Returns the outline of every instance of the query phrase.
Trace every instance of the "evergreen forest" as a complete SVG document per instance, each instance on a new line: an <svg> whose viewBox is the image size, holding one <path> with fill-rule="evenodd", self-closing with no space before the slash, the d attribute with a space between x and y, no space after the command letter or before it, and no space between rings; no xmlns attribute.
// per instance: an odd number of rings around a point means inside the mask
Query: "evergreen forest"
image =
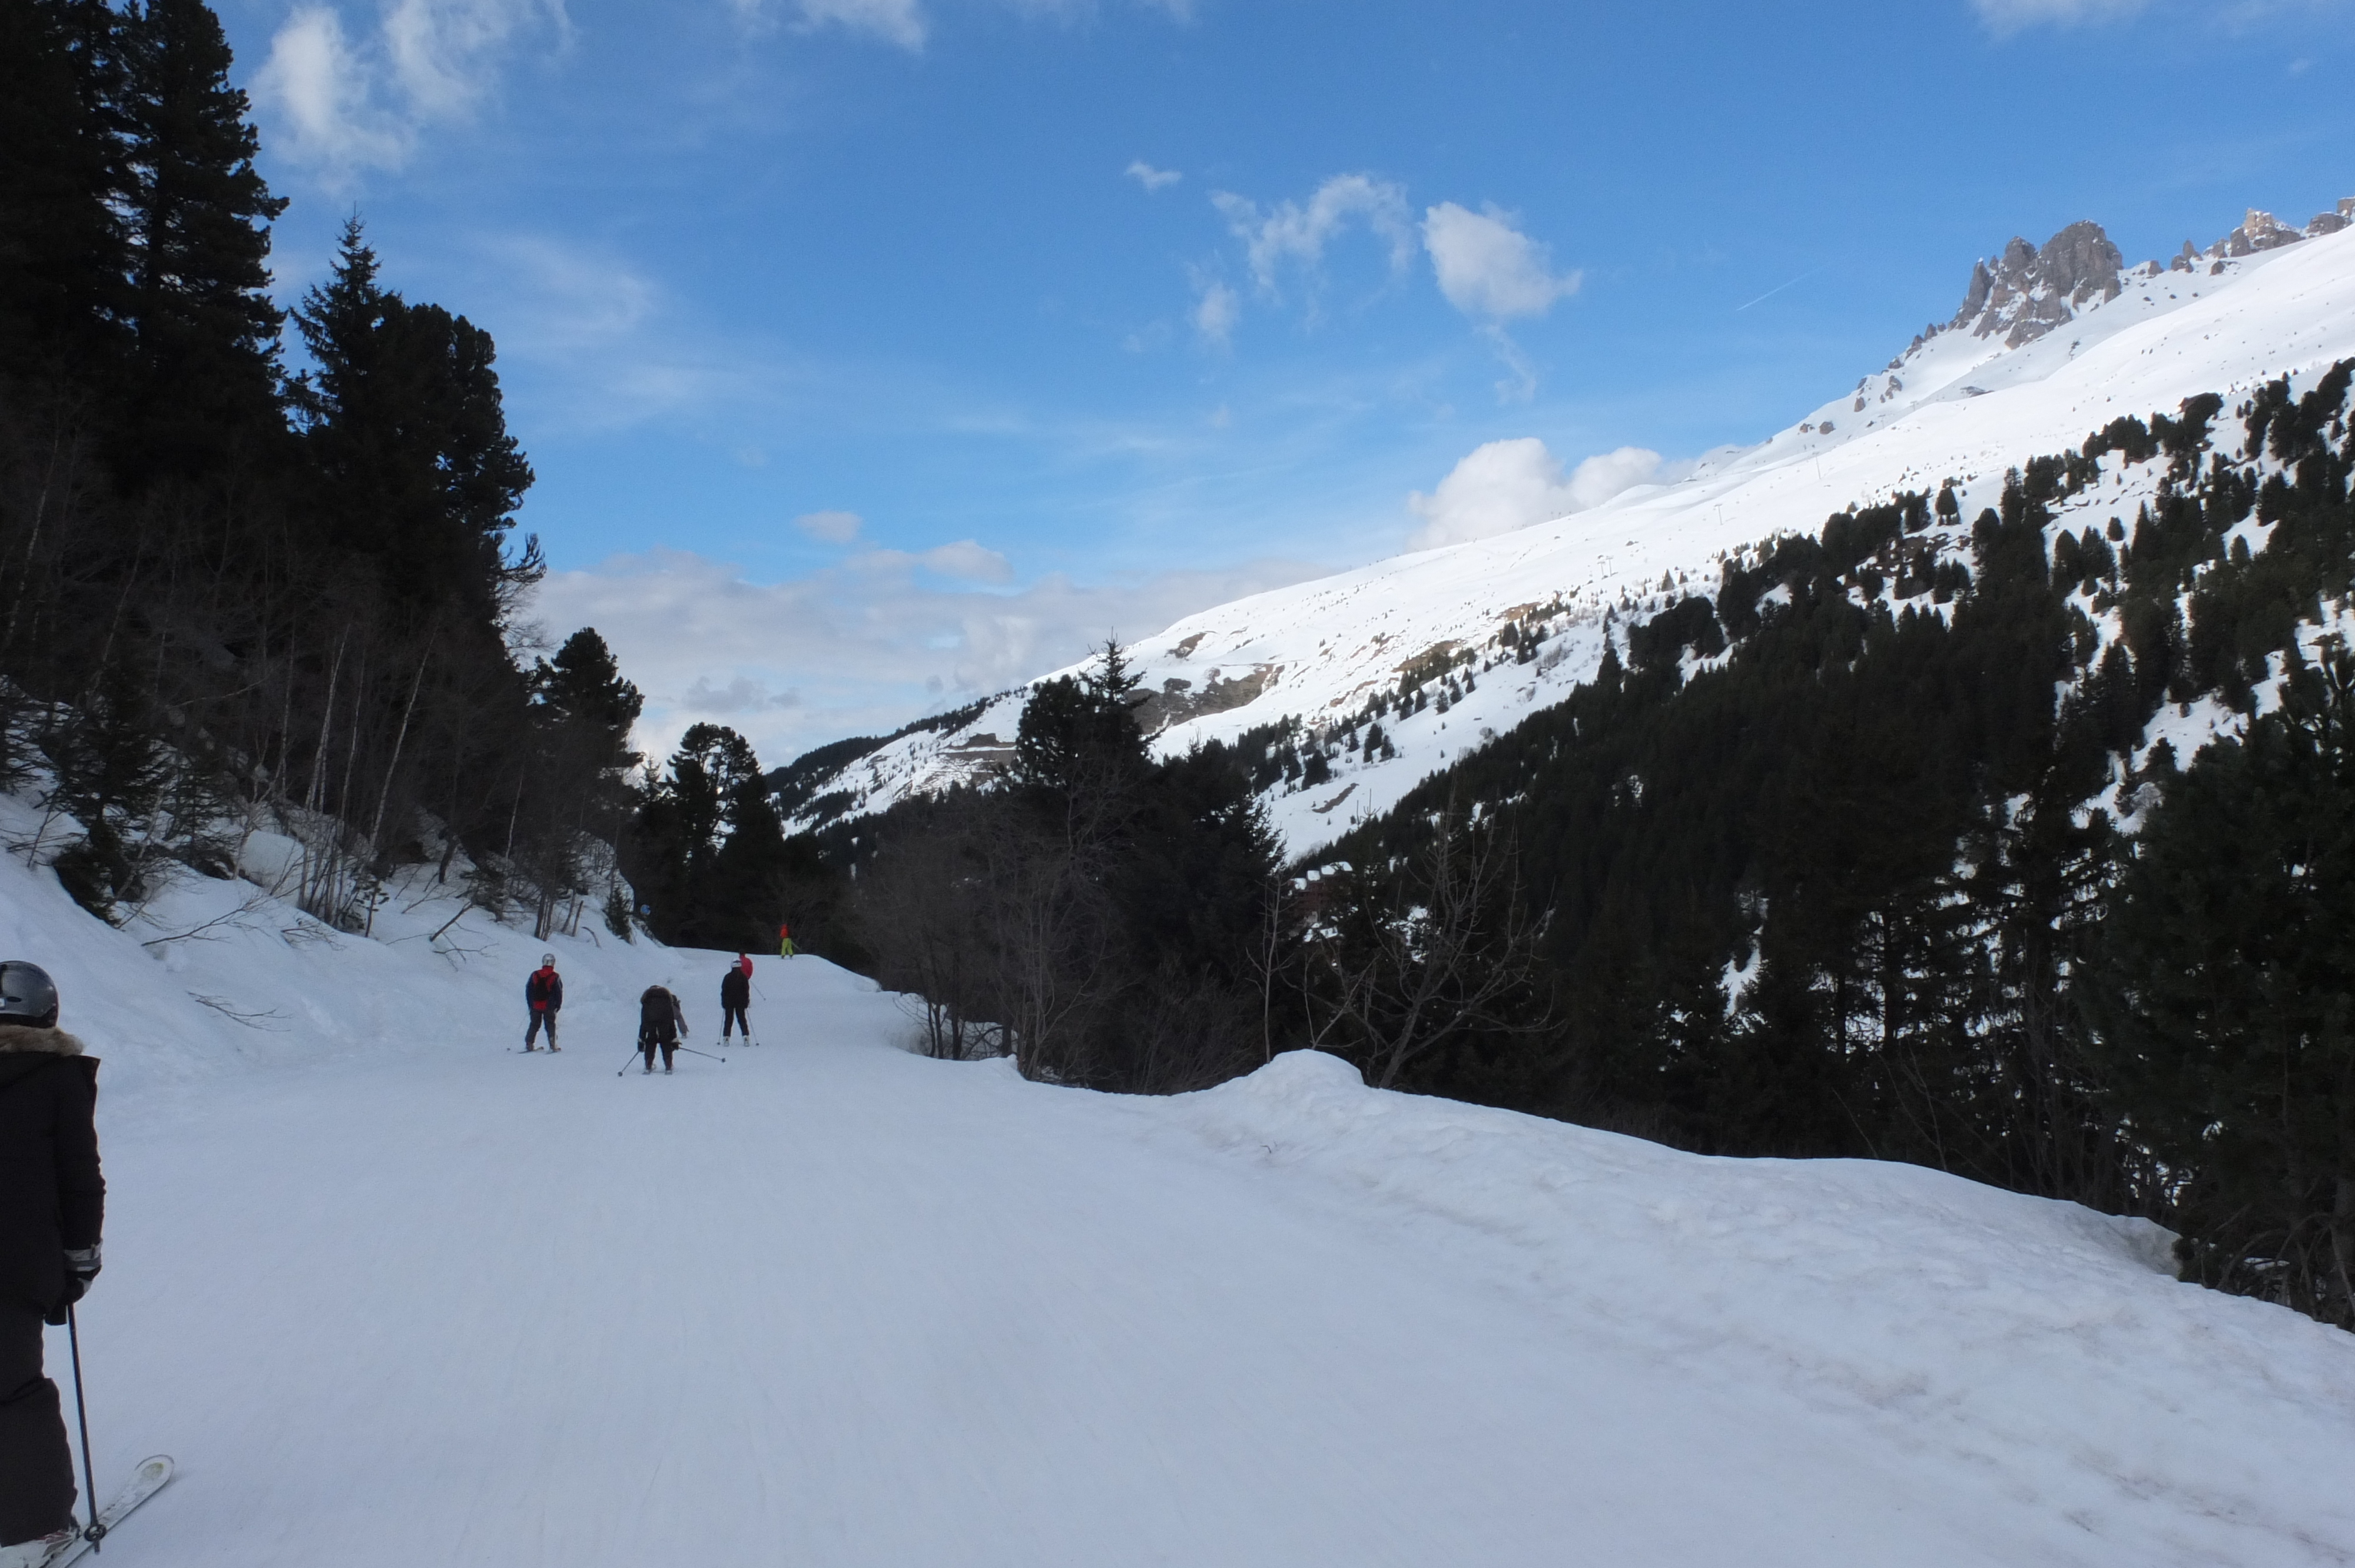
<svg viewBox="0 0 2355 1568"><path fill-rule="evenodd" d="M1625 625L1595 681L1439 776L1331 854L1349 869L1325 882L1337 958L1311 987L1362 970L1391 932L1430 923L1435 867L1497 860L1472 922L1515 975L1462 1029L1405 1045L1397 1085L1567 1118L1716 1154L1902 1159L2021 1191L2158 1217L2180 1234L2186 1275L2355 1325L2355 658L2341 641L2355 570L2346 425L2350 362L2301 395L2276 380L2228 416L2214 395L2148 420L2121 418L2070 452L2027 462L1966 530L1948 490L1834 514L1817 537L1778 538L1726 561L1719 591ZM2095 517L2075 503L2106 465L2162 464L2156 499L2129 517ZM1396 1000L1337 1037L1369 1054L1406 1028ZM2221 737L2180 758L2167 728Z"/></svg>
<svg viewBox="0 0 2355 1568"><path fill-rule="evenodd" d="M527 909L540 932L572 926L618 886L610 845L631 811L628 740L641 701L594 630L578 630L544 658L522 646L521 597L543 572L536 540L515 540L515 514L534 474L506 424L492 337L459 313L401 295L354 217L329 279L284 313L270 294L272 225L284 208L254 167L258 141L218 16L202 0L0 0L0 773L13 788L41 779L51 823L33 842L80 902L110 920L129 917L172 864L233 875L245 841L263 828L300 842L293 895L322 921L367 929L391 867L421 862L464 879L486 907Z"/></svg>

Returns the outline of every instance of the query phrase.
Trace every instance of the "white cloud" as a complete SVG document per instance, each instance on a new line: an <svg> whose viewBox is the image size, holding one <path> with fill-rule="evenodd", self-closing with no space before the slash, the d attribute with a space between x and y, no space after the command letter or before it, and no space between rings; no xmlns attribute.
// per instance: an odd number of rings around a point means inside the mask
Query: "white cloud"
<svg viewBox="0 0 2355 1568"><path fill-rule="evenodd" d="M1496 322L1546 313L1556 300L1576 292L1582 279L1578 271L1553 275L1546 249L1514 228L1509 217L1492 207L1484 214L1476 214L1454 203L1445 201L1427 210L1421 228L1440 289L1450 303L1468 316Z"/></svg>
<svg viewBox="0 0 2355 1568"><path fill-rule="evenodd" d="M1204 286L1192 315L1193 325L1205 340L1222 348L1231 345L1232 333L1239 321L1241 306L1237 292L1221 281L1209 281Z"/></svg>
<svg viewBox="0 0 2355 1568"><path fill-rule="evenodd" d="M1629 446L1585 459L1567 477L1542 440L1532 437L1487 442L1464 458L1428 496L1419 492L1409 495L1408 506L1424 521L1409 540L1410 549L1422 549L1497 535L1596 506L1631 487L1649 481L1660 471L1660 453Z"/></svg>
<svg viewBox="0 0 2355 1568"><path fill-rule="evenodd" d="M1149 193L1157 191L1167 185L1178 183L1184 177L1181 172L1156 168L1142 160L1132 161L1124 172L1125 176L1135 180Z"/></svg>
<svg viewBox="0 0 2355 1568"><path fill-rule="evenodd" d="M553 573L538 588L532 610L559 637L581 625L596 626L649 701L638 737L641 749L664 755L688 724L724 714L772 765L844 735L887 732L930 708L997 691L1081 659L1108 634L1136 641L1198 610L1322 574L1326 567L1288 561L1262 561L1218 571L1181 572L1087 587L1058 575L1002 591L937 586L908 567L954 564L946 546L924 556L900 555L895 571L836 567L783 583L755 584L729 564L678 551L613 558L592 570ZM968 542L974 567L994 554Z"/></svg>
<svg viewBox="0 0 2355 1568"><path fill-rule="evenodd" d="M464 120L491 91L518 35L544 28L561 41L568 28L561 0L390 0L380 8L375 26L354 37L332 5L298 5L273 36L269 56L255 79L255 96L272 123L276 151L319 170L331 185L346 185L360 168L397 168L407 160L424 128Z"/></svg>
<svg viewBox="0 0 2355 1568"><path fill-rule="evenodd" d="M453 120L464 117L492 89L500 51L512 36L545 16L562 32L565 18L560 5L534 0L394 0L382 13L381 32L396 80L416 113L426 119Z"/></svg>
<svg viewBox="0 0 2355 1568"><path fill-rule="evenodd" d="M1274 294L1280 271L1290 262L1313 272L1321 262L1327 245L1358 221L1389 243L1392 269L1402 269L1412 255L1413 240L1403 186L1363 174L1336 175L1324 182L1304 205L1286 200L1267 212L1244 197L1222 191L1212 193L1211 201L1245 245L1251 270L1263 291Z"/></svg>
<svg viewBox="0 0 2355 1568"><path fill-rule="evenodd" d="M255 97L281 121L284 140L282 149L297 161L343 174L362 167L395 167L407 158L412 129L383 112L373 102L369 67L354 53L336 12L320 6L297 7L272 38L270 53L254 79Z"/></svg>
<svg viewBox="0 0 2355 1568"><path fill-rule="evenodd" d="M1972 0L1973 7L1984 23L1999 37L2041 25L2069 26L2126 16L2141 10L2147 0Z"/></svg>
<svg viewBox="0 0 2355 1568"><path fill-rule="evenodd" d="M826 510L804 514L794 519L796 526L814 538L828 543L845 545L851 543L858 537L863 526L863 518L856 513L837 510Z"/></svg>

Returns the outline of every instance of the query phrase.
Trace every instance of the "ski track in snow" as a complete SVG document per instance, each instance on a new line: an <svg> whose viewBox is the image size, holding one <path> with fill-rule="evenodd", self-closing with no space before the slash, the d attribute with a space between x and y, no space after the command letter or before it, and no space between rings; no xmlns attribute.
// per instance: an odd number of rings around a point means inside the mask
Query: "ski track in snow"
<svg viewBox="0 0 2355 1568"><path fill-rule="evenodd" d="M1897 1164L1708 1160L1525 1116L1366 1089L1344 1064L1304 1052L1202 1095L1147 1100L1028 1085L1004 1063L935 1064L896 1048L909 1025L892 998L816 959L759 961L754 1011L765 1044L648 1079L626 1064L642 987L677 981L705 1051L725 955L529 935L469 914L435 952L424 938L457 907L444 896L380 913L376 941L318 930L273 903L190 940L141 946L235 909L244 885L190 879L123 932L89 919L17 854L0 862L0 942L59 977L69 1024L105 1058L100 1112L112 1193L107 1266L81 1319L101 1491L157 1450L179 1459L175 1485L106 1545L112 1568L800 1563L1097 1568L1133 1564L2309 1564L2355 1561L2355 1336L2170 1279L2158 1230ZM522 978L546 945L567 974L563 1053L521 1055ZM21 840L33 819L0 800L0 831Z"/></svg>

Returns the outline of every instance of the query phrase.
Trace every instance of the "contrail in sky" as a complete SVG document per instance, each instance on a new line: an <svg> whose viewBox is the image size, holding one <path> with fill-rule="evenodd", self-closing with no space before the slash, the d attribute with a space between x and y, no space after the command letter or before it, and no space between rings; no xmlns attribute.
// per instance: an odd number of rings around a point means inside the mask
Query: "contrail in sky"
<svg viewBox="0 0 2355 1568"><path fill-rule="evenodd" d="M1820 266L1802 274L1738 308L1734 313L1740 313L1773 296L1820 272L1824 268Z"/></svg>

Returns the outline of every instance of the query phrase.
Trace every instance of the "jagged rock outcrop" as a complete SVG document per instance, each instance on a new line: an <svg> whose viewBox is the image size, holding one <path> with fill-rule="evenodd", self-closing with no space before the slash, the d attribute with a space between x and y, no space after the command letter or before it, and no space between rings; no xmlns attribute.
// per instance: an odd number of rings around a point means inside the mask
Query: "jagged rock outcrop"
<svg viewBox="0 0 2355 1568"><path fill-rule="evenodd" d="M2210 255L2219 258L2237 258L2293 244L2307 237L2306 232L2282 224L2271 214L2259 209L2247 209L2243 224L2229 233L2211 249Z"/></svg>
<svg viewBox="0 0 2355 1568"><path fill-rule="evenodd" d="M2339 231L2355 223L2355 196L2339 200L2335 210L2316 215L2302 229L2291 228L2261 209L2248 208L2243 222L2203 252L2187 239L2180 253L2169 262L2169 270L2196 271L2195 262L2210 261L2209 273L2220 271L2224 260L2244 257Z"/></svg>
<svg viewBox="0 0 2355 1568"><path fill-rule="evenodd" d="M2096 297L2114 298L2122 289L2123 257L2099 225L2084 220L2064 228L2039 249L2015 237L1991 267L1985 260L1976 264L1966 297L1949 327L1969 328L1981 338L2001 333L2009 347L2033 341L2073 317L2076 310Z"/></svg>

